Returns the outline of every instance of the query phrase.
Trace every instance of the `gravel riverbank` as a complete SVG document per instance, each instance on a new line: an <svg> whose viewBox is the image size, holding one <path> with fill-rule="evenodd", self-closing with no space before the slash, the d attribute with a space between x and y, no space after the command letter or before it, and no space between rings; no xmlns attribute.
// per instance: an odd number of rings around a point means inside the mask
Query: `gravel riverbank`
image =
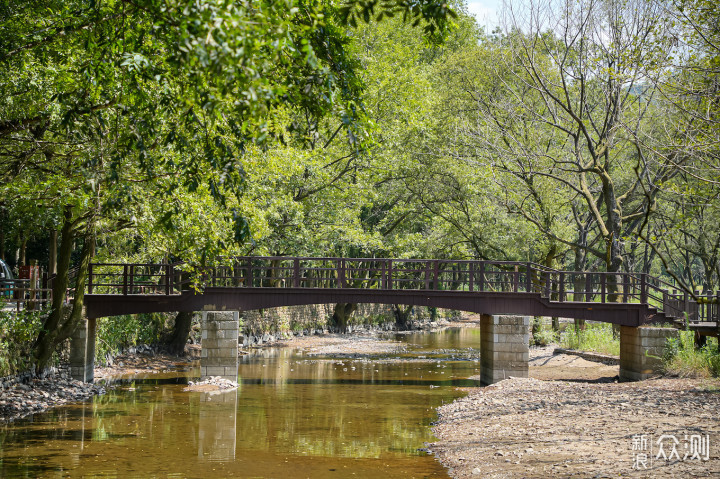
<svg viewBox="0 0 720 479"><path fill-rule="evenodd" d="M101 384L89 384L70 379L66 372L60 372L43 378L36 378L30 379L26 382L20 382L0 391L0 423L7 423L32 414L42 412L50 408L72 402L83 401L96 394L102 394L106 391Z"/></svg>
<svg viewBox="0 0 720 479"><path fill-rule="evenodd" d="M717 380L658 379L632 383L599 383L511 378L488 387L471 389L469 395L439 408L439 419L433 429L438 441L429 447L454 478L477 477L491 478L608 477L719 477L718 442L720 438L720 419L717 414L720 403ZM690 435L709 436L709 460L691 458ZM659 439L668 459L659 456ZM672 446L676 438L677 456L672 456ZM643 453L647 455L647 470L642 465Z"/></svg>

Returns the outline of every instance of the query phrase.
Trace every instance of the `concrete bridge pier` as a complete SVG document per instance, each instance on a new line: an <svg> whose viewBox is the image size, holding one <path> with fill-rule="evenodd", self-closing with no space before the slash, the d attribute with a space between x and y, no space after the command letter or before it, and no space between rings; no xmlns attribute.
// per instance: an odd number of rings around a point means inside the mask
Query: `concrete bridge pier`
<svg viewBox="0 0 720 479"><path fill-rule="evenodd" d="M636 381L645 379L662 372L662 359L666 350L666 343L669 338L679 338L679 332L673 328L638 327L621 326L620 337L620 362L619 377L621 381Z"/></svg>
<svg viewBox="0 0 720 479"><path fill-rule="evenodd" d="M213 376L219 376L234 381L238 380L238 347L239 325L239 311L204 311L202 315L201 366L201 380Z"/></svg>
<svg viewBox="0 0 720 479"><path fill-rule="evenodd" d="M529 363L530 316L481 315L481 384L489 385L510 377L528 377Z"/></svg>
<svg viewBox="0 0 720 479"><path fill-rule="evenodd" d="M69 358L70 374L73 379L92 383L94 378L95 343L96 333L96 319L81 320L70 339L70 351Z"/></svg>

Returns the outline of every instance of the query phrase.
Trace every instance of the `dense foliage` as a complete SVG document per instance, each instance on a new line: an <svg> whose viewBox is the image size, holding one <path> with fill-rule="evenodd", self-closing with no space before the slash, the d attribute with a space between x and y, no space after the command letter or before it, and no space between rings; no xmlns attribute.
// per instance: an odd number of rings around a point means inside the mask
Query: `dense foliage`
<svg viewBox="0 0 720 479"><path fill-rule="evenodd" d="M0 255L16 266L33 257L58 268L55 301L35 342L36 359L41 365L81 319L82 287L72 311L62 306L70 268L77 266L77 281L83 285L89 259L125 261L185 260L191 271L233 254L464 258L530 261L577 270L652 272L696 295L716 290L720 283L720 159L718 155L718 6L707 0L630 0L523 2L507 6L504 24L491 34L478 26L461 5L430 1L360 1L98 0L46 1L4 2L0 11L0 147Z"/></svg>

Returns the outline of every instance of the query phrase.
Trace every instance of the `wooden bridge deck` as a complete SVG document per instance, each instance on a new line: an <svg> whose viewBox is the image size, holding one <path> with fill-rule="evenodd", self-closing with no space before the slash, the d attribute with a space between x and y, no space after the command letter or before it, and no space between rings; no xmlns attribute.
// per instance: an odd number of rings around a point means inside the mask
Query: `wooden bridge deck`
<svg viewBox="0 0 720 479"><path fill-rule="evenodd" d="M225 260L222 265L199 272L183 264L139 264L97 263L91 265L85 300L88 318L132 313L212 310L248 310L281 306L327 303L380 303L438 307L480 313L563 317L600 321L630 326L652 323L673 323L688 316L690 323L718 323L718 296L693 298L659 279L646 274L560 271L529 262L356 258L237 257Z"/></svg>

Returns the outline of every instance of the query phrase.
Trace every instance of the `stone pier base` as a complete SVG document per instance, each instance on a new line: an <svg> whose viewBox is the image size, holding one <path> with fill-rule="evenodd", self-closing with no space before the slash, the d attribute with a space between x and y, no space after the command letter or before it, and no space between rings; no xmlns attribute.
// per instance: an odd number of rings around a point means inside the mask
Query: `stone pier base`
<svg viewBox="0 0 720 479"><path fill-rule="evenodd" d="M481 315L481 384L488 385L511 377L528 377L529 361L529 351L530 317L525 316Z"/></svg>
<svg viewBox="0 0 720 479"><path fill-rule="evenodd" d="M668 338L678 337L678 331L673 328L662 328L640 327L621 326L620 341L620 362L619 377L621 381L634 381L646 379L662 371L662 359L665 353L666 342Z"/></svg>
<svg viewBox="0 0 720 479"><path fill-rule="evenodd" d="M70 352L69 357L70 375L74 379L86 382L93 382L94 376L95 345L96 329L96 319L87 319L80 322L70 339Z"/></svg>
<svg viewBox="0 0 720 479"><path fill-rule="evenodd" d="M239 324L239 312L227 312L203 312L202 316L201 367L201 379L213 376L218 376L237 382L238 374L238 346Z"/></svg>

